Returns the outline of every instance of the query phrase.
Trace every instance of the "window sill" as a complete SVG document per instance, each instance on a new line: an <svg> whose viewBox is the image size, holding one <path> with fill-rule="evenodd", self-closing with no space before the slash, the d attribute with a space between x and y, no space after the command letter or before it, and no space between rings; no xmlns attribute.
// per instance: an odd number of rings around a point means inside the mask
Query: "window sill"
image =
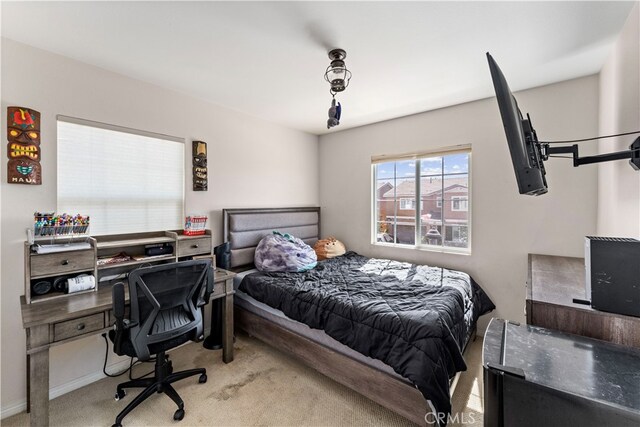
<svg viewBox="0 0 640 427"><path fill-rule="evenodd" d="M371 245L376 246L391 248L415 250L421 251L442 253L447 254L461 255L470 256L472 251L469 249L436 246L422 245L398 244L382 242L372 242Z"/></svg>

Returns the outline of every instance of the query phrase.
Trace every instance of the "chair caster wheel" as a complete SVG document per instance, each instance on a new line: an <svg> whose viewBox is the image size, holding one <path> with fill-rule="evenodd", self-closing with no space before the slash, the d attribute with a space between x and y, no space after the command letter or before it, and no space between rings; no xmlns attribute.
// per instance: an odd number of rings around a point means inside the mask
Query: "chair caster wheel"
<svg viewBox="0 0 640 427"><path fill-rule="evenodd" d="M124 390L118 390L115 395L114 397L115 401L118 401L126 396L126 391ZM114 426L116 426L115 423Z"/></svg>
<svg viewBox="0 0 640 427"><path fill-rule="evenodd" d="M206 383L207 381L207 376L206 374L202 374L199 378L198 382L202 384L202 383Z"/></svg>
<svg viewBox="0 0 640 427"><path fill-rule="evenodd" d="M179 421L183 419L185 414L185 413L184 409L178 409L174 414L174 420Z"/></svg>

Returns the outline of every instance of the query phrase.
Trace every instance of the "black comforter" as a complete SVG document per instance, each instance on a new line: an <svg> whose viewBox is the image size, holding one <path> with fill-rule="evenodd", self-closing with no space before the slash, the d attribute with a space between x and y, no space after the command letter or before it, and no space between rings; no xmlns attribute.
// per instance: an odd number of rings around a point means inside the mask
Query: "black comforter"
<svg viewBox="0 0 640 427"><path fill-rule="evenodd" d="M381 259L372 259L349 252L342 256L320 262L313 270L301 273L255 273L247 275L240 285L240 290L276 309L283 311L286 316L314 328L321 329L334 339L365 355L382 361L413 383L440 413L450 413L449 381L456 373L467 369L461 353L479 316L495 308L492 302L480 287L466 274L458 271Z"/></svg>

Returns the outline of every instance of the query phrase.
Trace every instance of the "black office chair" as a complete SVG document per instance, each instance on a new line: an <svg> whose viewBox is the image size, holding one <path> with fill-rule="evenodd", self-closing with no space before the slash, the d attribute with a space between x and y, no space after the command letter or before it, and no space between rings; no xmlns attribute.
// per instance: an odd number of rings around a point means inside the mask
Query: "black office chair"
<svg viewBox="0 0 640 427"><path fill-rule="evenodd" d="M119 413L113 427L121 427L123 418L136 407L154 393L165 393L178 405L178 409L174 414L174 420L182 420L184 416L184 403L170 383L199 374L199 383L206 383L207 377L205 368L173 372L172 364L165 352L190 340L200 342L203 338L203 323L201 307L207 303L213 290L213 271L210 259L202 259L153 266L132 271L128 277L130 301L130 319L124 319L125 304L124 283L116 283L113 288L113 310L116 321L114 330L110 331L109 335L114 344L114 352L119 355L128 355L142 361L151 361L151 355L155 353L155 374L153 378L136 379L118 385L115 399L119 400L126 395L125 389L135 387L145 387L145 389Z"/></svg>

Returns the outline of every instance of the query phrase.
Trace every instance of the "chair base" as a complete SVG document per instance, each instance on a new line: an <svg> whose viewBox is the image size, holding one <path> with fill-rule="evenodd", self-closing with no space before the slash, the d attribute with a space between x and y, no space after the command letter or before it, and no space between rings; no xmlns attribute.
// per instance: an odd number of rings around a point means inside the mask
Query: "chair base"
<svg viewBox="0 0 640 427"><path fill-rule="evenodd" d="M207 380L206 369L202 368L192 369L173 373L172 363L163 351L156 355L155 370L154 377L137 379L125 382L118 385L115 397L118 401L126 395L125 389L131 388L144 387L145 389L130 402L117 416L113 427L121 427L124 417L146 399L155 393L164 393L174 401L178 407L174 415L174 420L182 420L184 416L184 402L176 391L170 384L195 375L200 375L199 383L205 383Z"/></svg>

